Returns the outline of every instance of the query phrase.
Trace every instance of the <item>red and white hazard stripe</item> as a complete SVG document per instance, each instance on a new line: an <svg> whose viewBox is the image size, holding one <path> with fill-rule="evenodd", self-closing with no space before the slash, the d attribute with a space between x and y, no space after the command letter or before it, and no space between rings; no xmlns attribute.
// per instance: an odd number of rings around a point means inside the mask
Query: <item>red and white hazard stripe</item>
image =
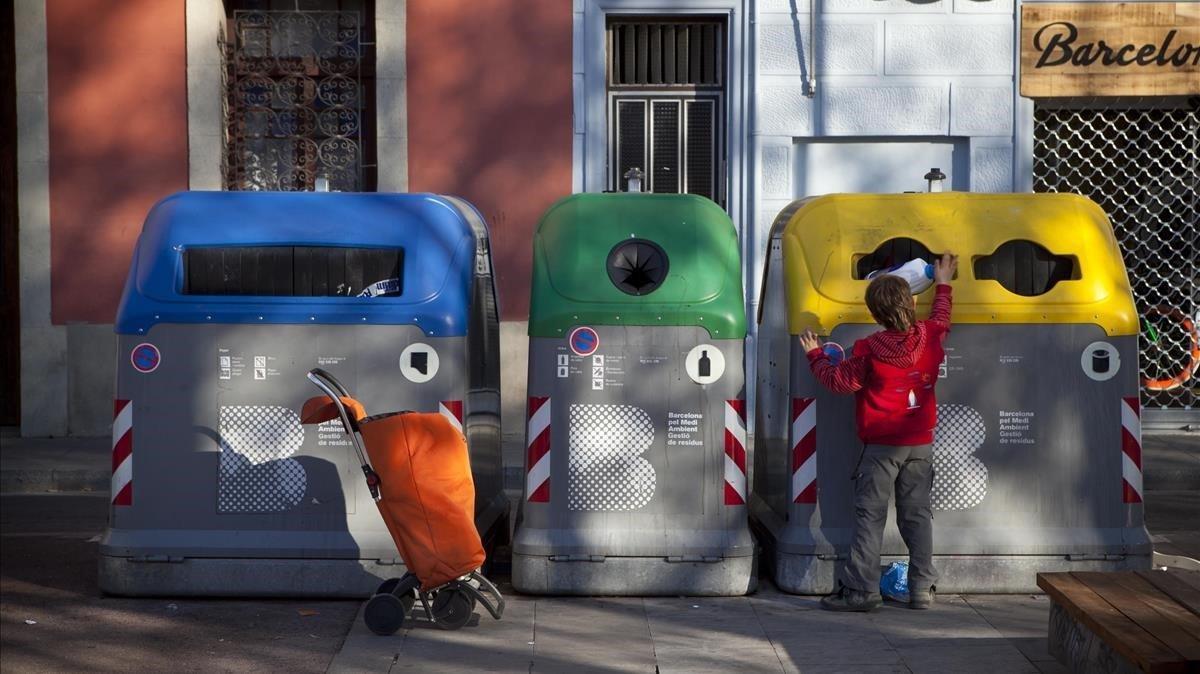
<svg viewBox="0 0 1200 674"><path fill-rule="evenodd" d="M817 454L816 435L817 403L815 398L793 398L791 419L792 469L792 488L793 502L801 504L817 504Z"/></svg>
<svg viewBox="0 0 1200 674"><path fill-rule="evenodd" d="M548 503L550 499L550 465L551 461L550 444L551 401L549 397L538 397L530 396L528 400L526 483L526 494L528 502Z"/></svg>
<svg viewBox="0 0 1200 674"><path fill-rule="evenodd" d="M1140 412L1140 402L1138 397L1126 397L1121 400L1122 472L1123 499L1124 503L1143 503L1143 486Z"/></svg>
<svg viewBox="0 0 1200 674"><path fill-rule="evenodd" d="M127 506L132 505L132 471L133 467L132 450L133 418L133 406L130 400L114 399L114 419L112 431L112 462L111 491L112 505Z"/></svg>
<svg viewBox="0 0 1200 674"><path fill-rule="evenodd" d="M450 400L448 401L440 401L438 410L456 429L462 435L464 431L463 424L463 402L460 400Z"/></svg>
<svg viewBox="0 0 1200 674"><path fill-rule="evenodd" d="M725 410L724 450L725 454L724 467L724 505L744 505L746 501L746 437L745 400L725 400Z"/></svg>

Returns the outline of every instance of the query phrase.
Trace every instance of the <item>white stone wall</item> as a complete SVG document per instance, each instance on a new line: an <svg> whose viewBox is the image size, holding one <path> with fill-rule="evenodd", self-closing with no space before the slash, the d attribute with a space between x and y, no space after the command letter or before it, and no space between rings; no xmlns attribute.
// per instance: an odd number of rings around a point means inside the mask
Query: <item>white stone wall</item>
<svg viewBox="0 0 1200 674"><path fill-rule="evenodd" d="M964 140L970 159L960 163L970 174L955 181L979 192L1013 191L1015 27L1014 0L818 0L814 70L809 61L809 40L813 38L808 0L759 0L756 10L754 116L752 129L756 214L753 234L746 237L748 262L759 266L772 219L791 199L805 195L795 179L796 144L820 138L859 138L881 142L952 137ZM757 279L747 290L754 311L758 292ZM807 96L806 79L816 78L816 96ZM918 177L930 167L912 166Z"/></svg>

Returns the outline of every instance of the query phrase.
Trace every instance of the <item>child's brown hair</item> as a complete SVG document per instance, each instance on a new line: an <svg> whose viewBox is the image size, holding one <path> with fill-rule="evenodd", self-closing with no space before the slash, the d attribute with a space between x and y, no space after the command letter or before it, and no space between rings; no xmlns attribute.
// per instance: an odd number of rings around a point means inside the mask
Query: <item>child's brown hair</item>
<svg viewBox="0 0 1200 674"><path fill-rule="evenodd" d="M867 288L865 298L867 306L873 318L886 329L898 332L906 332L915 324L916 315L913 297L907 281L897 276L885 274L872 280Z"/></svg>

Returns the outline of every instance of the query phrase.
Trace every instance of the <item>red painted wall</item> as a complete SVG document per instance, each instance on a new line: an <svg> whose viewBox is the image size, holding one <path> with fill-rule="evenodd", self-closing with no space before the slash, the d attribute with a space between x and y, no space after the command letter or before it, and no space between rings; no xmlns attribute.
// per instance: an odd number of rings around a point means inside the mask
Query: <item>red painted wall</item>
<svg viewBox="0 0 1200 674"><path fill-rule="evenodd" d="M52 322L60 324L70 322L112 323L135 241L148 208L165 195L188 187L185 0L46 0L47 23Z"/></svg>
<svg viewBox="0 0 1200 674"><path fill-rule="evenodd" d="M572 3L568 0L513 1L509 0L409 0L407 7L407 83L410 190L453 194L466 198L481 210L490 226L502 315L507 320L522 320L528 316L532 236L541 214L556 200L572 191Z"/></svg>

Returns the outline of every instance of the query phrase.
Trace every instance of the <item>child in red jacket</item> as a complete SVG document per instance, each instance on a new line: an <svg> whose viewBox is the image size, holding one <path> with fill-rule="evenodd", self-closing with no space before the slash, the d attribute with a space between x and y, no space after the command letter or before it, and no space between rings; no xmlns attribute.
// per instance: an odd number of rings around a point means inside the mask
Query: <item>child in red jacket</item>
<svg viewBox="0 0 1200 674"><path fill-rule="evenodd" d="M873 318L885 329L855 343L850 355L838 365L832 364L815 334L807 330L799 337L815 378L835 393L855 393L858 436L865 445L855 476L855 526L850 552L837 591L821 600L822 608L841 611L870 611L880 605L880 552L889 501L895 488L897 523L910 555L909 570L910 608L925 609L931 607L937 575L932 563L932 436L936 421L935 384L944 355L942 343L951 326L951 281L957 269L957 256L947 253L934 263L935 296L929 320L916 321L915 301L905 279L885 274L871 281L866 292L866 304Z"/></svg>

